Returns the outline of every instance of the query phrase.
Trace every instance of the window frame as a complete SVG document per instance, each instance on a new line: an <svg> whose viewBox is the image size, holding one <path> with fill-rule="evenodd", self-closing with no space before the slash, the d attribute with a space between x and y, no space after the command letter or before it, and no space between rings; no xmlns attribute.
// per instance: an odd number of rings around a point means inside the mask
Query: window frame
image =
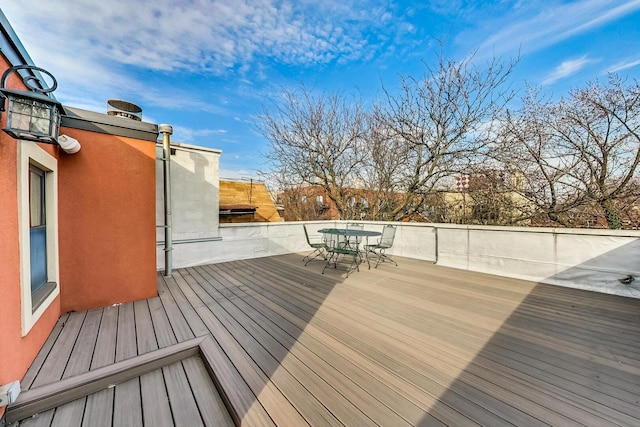
<svg viewBox="0 0 640 427"><path fill-rule="evenodd" d="M58 211L58 186L57 159L39 146L34 142L23 140L17 140L17 172L18 202L18 219L20 251L21 322L22 337L26 336L44 313L58 296L60 292L59 279ZM33 297L31 289L30 230L31 213L30 208L30 183L29 179L32 165L45 172L45 195L46 215L45 222L47 226L46 236L47 264L47 294L39 297L40 301L34 311L33 302Z"/></svg>

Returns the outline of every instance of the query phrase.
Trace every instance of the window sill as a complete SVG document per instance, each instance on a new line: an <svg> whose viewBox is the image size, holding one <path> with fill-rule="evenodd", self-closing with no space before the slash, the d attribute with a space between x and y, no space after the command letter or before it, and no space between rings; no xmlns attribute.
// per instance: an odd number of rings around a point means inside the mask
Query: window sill
<svg viewBox="0 0 640 427"><path fill-rule="evenodd" d="M35 313L37 310L47 298L57 287L57 282L47 282L32 293L32 313Z"/></svg>

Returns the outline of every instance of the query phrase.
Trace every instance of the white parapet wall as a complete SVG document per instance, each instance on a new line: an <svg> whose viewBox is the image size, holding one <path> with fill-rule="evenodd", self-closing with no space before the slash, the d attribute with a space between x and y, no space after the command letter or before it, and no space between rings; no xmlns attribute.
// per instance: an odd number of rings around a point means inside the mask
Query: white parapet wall
<svg viewBox="0 0 640 427"><path fill-rule="evenodd" d="M304 235L302 223L292 222L272 223L244 223L220 224L219 231L220 240L214 240L201 242L195 241L179 242L174 244L173 256L172 260L174 268L178 268L204 264L279 255L291 253L303 252L308 249ZM163 260L158 259L158 269L163 270ZM315 227L315 223L306 223L310 230Z"/></svg>
<svg viewBox="0 0 640 427"><path fill-rule="evenodd" d="M508 227L437 225L438 241L438 252L437 263L440 265L552 284L640 298L640 232L634 231Z"/></svg>
<svg viewBox="0 0 640 427"><path fill-rule="evenodd" d="M446 224L365 222L365 229L380 231L386 223L397 226L396 240L388 253L392 255L435 262L439 265L558 285L640 298L640 232L632 231L536 228L518 227L469 226ZM174 245L173 266L177 268L202 264L310 251L306 242L303 229L305 223L311 236L323 228L346 226L347 221L311 221L304 222L221 224L219 230L221 240L197 243L185 243L183 251L180 244Z"/></svg>
<svg viewBox="0 0 640 427"><path fill-rule="evenodd" d="M289 253L304 252L310 250L304 235L303 224L305 224L310 235L319 234L318 230L325 228L338 227L346 227L348 221L312 221L304 222L262 223L234 224L221 224L220 228L222 239L221 248L225 248L217 255L220 261L278 255ZM388 252L398 256L435 261L435 243L436 235L434 227L422 224L403 224L393 223L398 227L394 247ZM358 221L365 224L365 229L381 232L386 222ZM377 238L371 238L371 243L375 243Z"/></svg>
<svg viewBox="0 0 640 427"><path fill-rule="evenodd" d="M318 229L334 227L346 227L347 221L311 221L305 222L253 223L220 224L219 229L220 240L194 241L174 240L172 259L173 267L176 268L235 260L304 252L309 250L304 234L303 224L305 224L310 235L318 234ZM398 256L435 261L435 227L411 223L413 224L393 224L398 226L394 248L389 252ZM380 231L386 223L366 221L364 227L369 230ZM158 269L163 270L162 247L158 246ZM376 238L371 238L371 243L375 242Z"/></svg>

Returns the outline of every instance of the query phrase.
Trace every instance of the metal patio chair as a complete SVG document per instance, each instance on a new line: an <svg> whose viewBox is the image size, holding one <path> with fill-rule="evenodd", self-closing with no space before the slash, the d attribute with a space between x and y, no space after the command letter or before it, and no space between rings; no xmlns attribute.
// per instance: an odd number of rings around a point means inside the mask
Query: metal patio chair
<svg viewBox="0 0 640 427"><path fill-rule="evenodd" d="M377 243L365 245L365 249L367 256L367 262L370 270L370 263L369 256L375 256L377 259L375 267L376 269L380 263L387 262L391 262L397 266L397 263L386 254L386 250L391 248L394 242L396 231L396 226L390 225L386 225L383 229L382 234Z"/></svg>
<svg viewBox="0 0 640 427"><path fill-rule="evenodd" d="M345 239L345 246L346 246L352 249L358 249L362 238L357 236L346 236ZM347 230L364 230L364 224L358 223L347 224Z"/></svg>
<svg viewBox="0 0 640 427"><path fill-rule="evenodd" d="M326 261L328 252L328 247L323 236L322 241L316 241L312 242L310 238L305 224L303 224L304 231L307 243L314 251L303 258L303 261L305 266L311 261L316 258L321 257Z"/></svg>
<svg viewBox="0 0 640 427"><path fill-rule="evenodd" d="M326 259L326 263L321 273L324 274L325 269L332 264L335 270L341 258L348 258L350 261L346 271L347 271L346 278L354 271L359 271L360 252L357 246L353 247L348 246L343 238L346 236L334 235L330 235L330 237L327 241L327 251L329 256Z"/></svg>

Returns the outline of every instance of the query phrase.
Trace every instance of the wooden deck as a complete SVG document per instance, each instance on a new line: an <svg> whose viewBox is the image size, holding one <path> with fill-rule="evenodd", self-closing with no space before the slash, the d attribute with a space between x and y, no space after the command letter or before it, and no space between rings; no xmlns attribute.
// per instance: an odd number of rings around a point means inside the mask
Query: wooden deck
<svg viewBox="0 0 640 427"><path fill-rule="evenodd" d="M171 278L158 277L159 298L63 316L23 381L23 389L29 388L7 412L8 421L34 411L40 414L10 425L108 426L113 425L242 425L386 426L475 425L640 426L640 300L582 291L439 267L427 262L398 258L399 267L386 264L375 270L362 269L345 279L344 272L329 269L321 276L323 263L314 261L304 268L301 255L294 254L176 270ZM100 369L117 384L68 395L68 403L45 403L36 396L48 394L66 380L95 382ZM115 372L129 372L122 383L108 376ZM137 359L147 371L130 368ZM158 360L151 365L141 354ZM179 344L194 351L183 354ZM168 353L180 355L163 359Z"/></svg>

